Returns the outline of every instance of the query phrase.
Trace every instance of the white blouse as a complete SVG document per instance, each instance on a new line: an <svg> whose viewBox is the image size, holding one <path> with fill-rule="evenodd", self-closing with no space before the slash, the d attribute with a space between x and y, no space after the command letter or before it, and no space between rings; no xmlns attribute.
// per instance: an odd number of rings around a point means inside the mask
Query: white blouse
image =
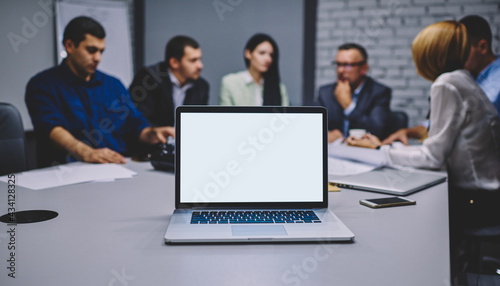
<svg viewBox="0 0 500 286"><path fill-rule="evenodd" d="M388 165L435 169L447 167L449 177L454 181L449 181L454 186L466 189L473 189L496 190L500 189L500 120L495 108L474 80L468 71L462 69L440 75L431 86L430 119L429 137L425 140L421 146L406 146L398 148L393 148L387 145L380 148L384 152Z"/></svg>

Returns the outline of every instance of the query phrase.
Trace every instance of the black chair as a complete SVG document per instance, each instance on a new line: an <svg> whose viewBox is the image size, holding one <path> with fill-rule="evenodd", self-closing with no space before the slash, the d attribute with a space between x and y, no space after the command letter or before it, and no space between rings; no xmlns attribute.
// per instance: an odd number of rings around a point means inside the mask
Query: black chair
<svg viewBox="0 0 500 286"><path fill-rule="evenodd" d="M386 137L400 129L409 127L408 126L408 120L409 122L408 116L405 112L401 111L391 111L389 118L388 124L385 132L385 137Z"/></svg>
<svg viewBox="0 0 500 286"><path fill-rule="evenodd" d="M485 251L485 243L497 245L497 249L500 245L500 225L481 228L472 228L464 230L465 246L465 251L464 255L470 259L466 261L462 271L467 272L472 272L480 274L496 274L496 269L500 269L500 258L488 255ZM493 271L493 273L488 273L489 271Z"/></svg>
<svg viewBox="0 0 500 286"><path fill-rule="evenodd" d="M473 216L481 219L475 219L482 222L485 226L466 226L462 229L461 234L465 242L465 246L463 254L464 260L460 267L462 272L470 272L480 274L499 274L500 264L500 258L497 253L500 249L500 211L497 204L500 203L500 189L499 190L483 192L480 196L482 202L479 206L473 196L469 196L465 201L469 201L470 204L477 204L476 211L482 211L482 215ZM494 134L494 141L497 152L489 155L496 157L500 161L500 123L497 118L493 118L490 123L491 134ZM455 198L457 194L450 192L450 201ZM464 216L469 216L469 214L464 214L465 210L459 212ZM458 215L460 221L465 222L463 218ZM500 285L500 277L498 280L499 284L494 285Z"/></svg>
<svg viewBox="0 0 500 286"><path fill-rule="evenodd" d="M8 174L27 170L27 164L25 150L25 135L21 117L17 109L12 105L8 103L0 103L0 176Z"/></svg>

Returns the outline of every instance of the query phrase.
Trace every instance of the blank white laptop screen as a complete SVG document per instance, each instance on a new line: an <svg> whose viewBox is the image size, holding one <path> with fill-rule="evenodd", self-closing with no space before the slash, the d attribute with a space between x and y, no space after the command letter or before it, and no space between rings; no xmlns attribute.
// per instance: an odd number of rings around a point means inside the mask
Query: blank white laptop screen
<svg viewBox="0 0 500 286"><path fill-rule="evenodd" d="M181 113L181 136L179 154L181 159L180 170L180 203L223 203L236 202L240 203L265 202L322 202L323 198L323 120L321 114L307 113L195 113Z"/></svg>

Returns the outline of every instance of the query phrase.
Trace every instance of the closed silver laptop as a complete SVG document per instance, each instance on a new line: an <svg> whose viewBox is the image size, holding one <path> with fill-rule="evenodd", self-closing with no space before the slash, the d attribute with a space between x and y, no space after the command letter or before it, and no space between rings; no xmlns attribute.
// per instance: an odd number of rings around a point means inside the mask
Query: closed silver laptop
<svg viewBox="0 0 500 286"><path fill-rule="evenodd" d="M445 175L437 174L433 174L419 170L409 169L401 169L382 168L363 173L347 176L339 176L329 175L329 181L334 185L344 188L355 189L402 196L411 194L446 181L447 177Z"/></svg>
<svg viewBox="0 0 500 286"><path fill-rule="evenodd" d="M173 213L165 235L165 243L271 242L300 241L354 241L354 235L328 207L327 176L326 109L319 107L233 107L211 106L181 106L176 109L176 149L175 184L176 192L175 203L176 209Z"/></svg>

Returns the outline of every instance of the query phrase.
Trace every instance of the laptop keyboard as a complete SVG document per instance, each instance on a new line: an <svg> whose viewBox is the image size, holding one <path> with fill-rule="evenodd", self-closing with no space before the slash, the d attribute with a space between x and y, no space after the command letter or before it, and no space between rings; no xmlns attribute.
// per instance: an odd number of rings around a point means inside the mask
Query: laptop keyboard
<svg viewBox="0 0 500 286"><path fill-rule="evenodd" d="M321 223L320 220L312 210L277 210L275 211L192 211L191 224L237 224L260 223L266 223L270 224L277 223Z"/></svg>

